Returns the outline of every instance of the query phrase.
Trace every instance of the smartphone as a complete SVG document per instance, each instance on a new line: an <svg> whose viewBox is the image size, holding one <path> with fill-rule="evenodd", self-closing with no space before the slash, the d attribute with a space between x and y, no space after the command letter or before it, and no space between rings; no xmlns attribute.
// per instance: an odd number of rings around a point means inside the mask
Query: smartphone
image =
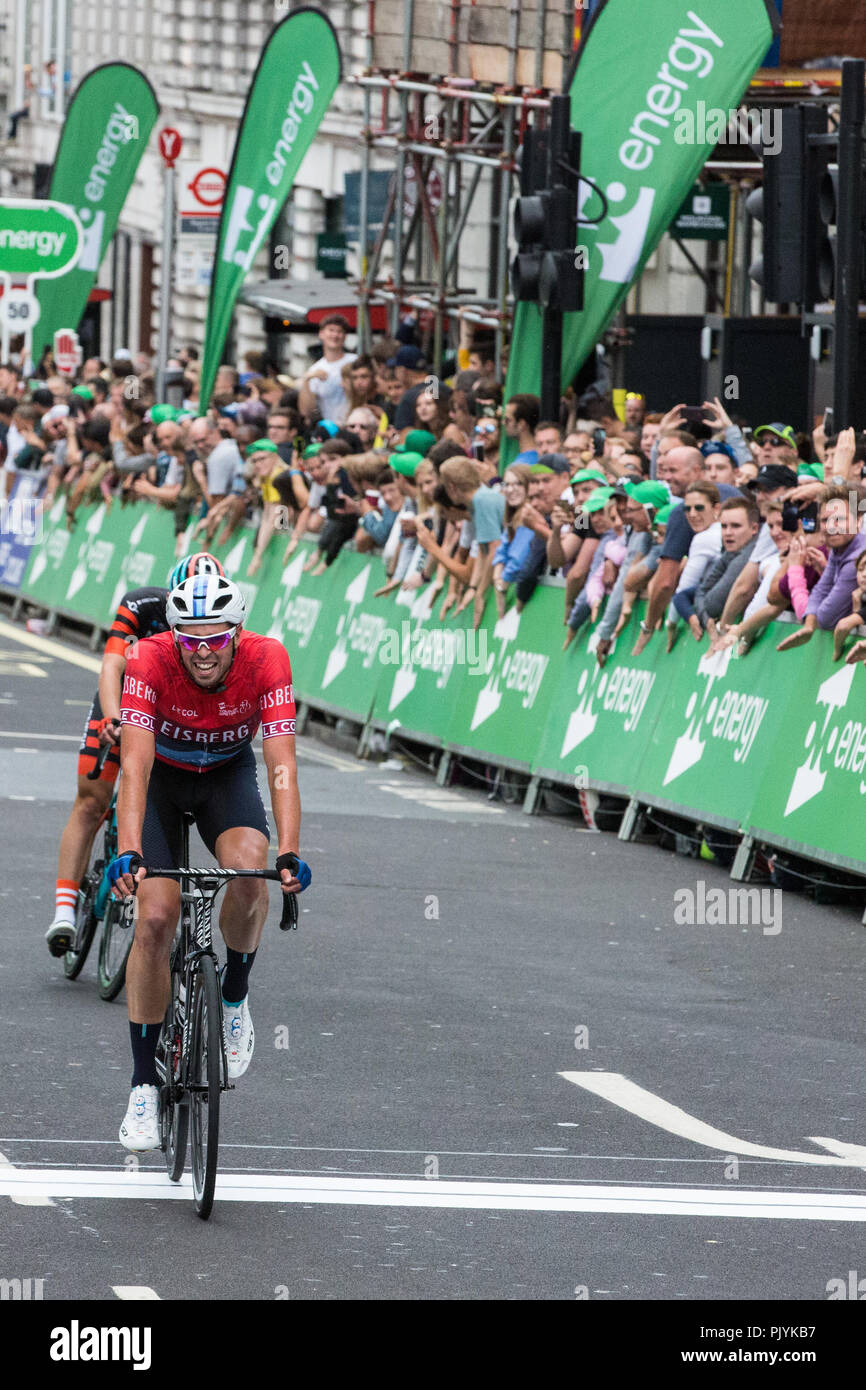
<svg viewBox="0 0 866 1390"><path fill-rule="evenodd" d="M827 407L824 412L823 419L823 430L825 439L830 437L834 432L834 411L833 407Z"/></svg>
<svg viewBox="0 0 866 1390"><path fill-rule="evenodd" d="M595 458L603 457L606 440L606 431L602 428L598 428L593 431L592 438Z"/></svg>
<svg viewBox="0 0 866 1390"><path fill-rule="evenodd" d="M812 533L817 529L818 509L818 502L811 502L800 510L795 502L787 501L783 503L782 516L782 524L783 530L789 533L796 533L801 523L804 533Z"/></svg>
<svg viewBox="0 0 866 1390"><path fill-rule="evenodd" d="M705 422L705 413L703 407L691 407L685 406L681 413L685 422L693 424L701 424Z"/></svg>
<svg viewBox="0 0 866 1390"><path fill-rule="evenodd" d="M472 445L472 458L479 461L484 461L484 450L485 446L483 441L475 441Z"/></svg>

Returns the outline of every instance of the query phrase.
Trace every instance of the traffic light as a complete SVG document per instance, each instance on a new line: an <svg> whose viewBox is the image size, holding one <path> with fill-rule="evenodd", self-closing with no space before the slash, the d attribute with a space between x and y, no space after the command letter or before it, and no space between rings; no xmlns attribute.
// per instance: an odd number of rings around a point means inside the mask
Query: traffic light
<svg viewBox="0 0 866 1390"><path fill-rule="evenodd" d="M763 146L755 146L763 161L763 186L751 193L746 203L748 213L763 226L763 253L749 268L749 277L761 285L765 298L775 303L794 302L807 303L815 280L814 252L807 233L811 225L806 215L810 186L814 187L815 170L819 169L818 156L810 147L809 136L826 132L826 115L818 106L801 104L780 110L780 140L776 152L764 151Z"/></svg>
<svg viewBox="0 0 866 1390"><path fill-rule="evenodd" d="M816 284L820 300L832 300L835 296L837 239L836 230L838 216L839 164L828 164L822 177L818 198L818 210L820 221L818 231Z"/></svg>
<svg viewBox="0 0 866 1390"><path fill-rule="evenodd" d="M515 205L514 223L518 249L511 266L511 283L515 299L535 302L547 309L569 312L582 309L584 270L578 251L578 215L577 208L580 150L580 135L570 129L570 99L562 94L551 98L551 117L549 130L541 133L532 128L525 133L521 170L521 193Z"/></svg>

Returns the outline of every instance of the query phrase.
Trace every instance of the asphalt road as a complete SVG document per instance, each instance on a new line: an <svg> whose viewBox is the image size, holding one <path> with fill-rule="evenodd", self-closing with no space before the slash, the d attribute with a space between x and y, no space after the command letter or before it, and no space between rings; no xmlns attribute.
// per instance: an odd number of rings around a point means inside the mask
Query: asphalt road
<svg viewBox="0 0 866 1390"><path fill-rule="evenodd" d="M784 895L782 928L678 925L674 895L683 888L731 886L715 866L579 829L576 820L526 816L464 788L444 792L420 772L359 763L309 737L299 740L304 852L315 873L295 935L276 931L277 901L250 984L258 1047L250 1071L224 1100L220 1176L213 1217L199 1222L188 1194L169 1185L158 1153L132 1161L117 1141L130 1072L124 998L106 1006L95 993L95 952L78 982L67 982L41 940L52 915L56 844L73 793L76 741L96 677L46 644L24 647L0 624L0 798L3 808L0 983L6 1044L0 1112L0 1277L42 1279L44 1299L111 1299L130 1287L163 1299L357 1299L826 1300L828 1282L863 1267L866 1147L866 1120L863 1080L864 930L855 914Z"/></svg>

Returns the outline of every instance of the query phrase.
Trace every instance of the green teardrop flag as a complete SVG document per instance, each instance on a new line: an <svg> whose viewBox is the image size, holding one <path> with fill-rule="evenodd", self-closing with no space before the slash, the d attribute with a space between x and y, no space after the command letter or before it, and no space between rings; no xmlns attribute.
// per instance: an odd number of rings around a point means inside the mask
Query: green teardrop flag
<svg viewBox="0 0 866 1390"><path fill-rule="evenodd" d="M235 146L219 227L206 324L200 391L201 409L207 407L239 289L287 197L296 174L336 90L342 72L337 37L330 22L320 11L308 8L294 11L274 29L264 48L251 85Z"/></svg>
<svg viewBox="0 0 866 1390"><path fill-rule="evenodd" d="M582 182L580 217L594 223L578 227L580 244L586 251L584 311L565 314L562 362L562 385L569 384L600 337L670 223L711 152L718 134L707 142L708 112L734 110L780 25L772 0L654 0L636 24L634 0L606 0L593 12L566 88L571 98L571 125L582 133L581 172L605 192L606 203ZM520 392L539 393L542 346L542 313L534 303L517 303L505 397Z"/></svg>
<svg viewBox="0 0 866 1390"><path fill-rule="evenodd" d="M125 63L109 63L94 69L82 79L71 100L62 131L51 176L49 199L73 206L84 229L84 245L77 265L63 276L37 283L40 317L33 331L32 355L36 363L58 329L77 330L104 255L113 236L126 199L160 110L151 84L138 69Z"/></svg>

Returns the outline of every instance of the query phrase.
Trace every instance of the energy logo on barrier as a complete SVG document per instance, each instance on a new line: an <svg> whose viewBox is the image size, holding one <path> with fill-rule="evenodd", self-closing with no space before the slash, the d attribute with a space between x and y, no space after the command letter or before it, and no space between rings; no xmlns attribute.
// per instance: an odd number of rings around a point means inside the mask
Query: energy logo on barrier
<svg viewBox="0 0 866 1390"><path fill-rule="evenodd" d="M819 735L820 716L809 724L804 743L807 754L805 761L796 769L783 814L786 818L823 791L827 773L822 763L832 762L837 769L845 769L860 777L859 788L861 794L866 794L866 784L861 775L866 765L866 721L849 719L844 725L835 716L845 710L857 667L852 665L842 667L821 683L815 702L826 707Z"/></svg>
<svg viewBox="0 0 866 1390"><path fill-rule="evenodd" d="M296 635L298 648L303 649L308 647L322 608L322 600L293 593L302 582L306 551L300 550L289 566L283 570L278 591L271 610L271 623L266 635L281 641L290 633Z"/></svg>
<svg viewBox="0 0 866 1390"><path fill-rule="evenodd" d="M702 656L698 662L697 675L706 679L702 695L695 689L688 698L685 711L687 722L686 730L676 740L662 784L669 784L699 762L703 756L708 739L723 740L734 745L733 757L734 763L743 764L747 760L769 706L769 701L759 696L728 689L720 697L711 695L715 682L726 676L734 648L728 647L719 652Z"/></svg>
<svg viewBox="0 0 866 1390"><path fill-rule="evenodd" d="M577 691L579 698L578 705L569 717L560 754L561 759L594 733L599 719L598 708L623 715L622 729L624 733L631 733L637 728L656 678L655 672L627 666L617 666L604 670L595 663L590 673L585 668L579 677Z"/></svg>
<svg viewBox="0 0 866 1390"><path fill-rule="evenodd" d="M342 673L349 661L349 649L365 652L364 665L371 665L375 658L381 636L386 625L385 618L367 614L356 615L356 610L364 601L371 567L368 563L347 585L344 598L349 605L348 613L340 614L336 628L337 640L328 657L321 685L323 689L329 685Z"/></svg>
<svg viewBox="0 0 866 1390"><path fill-rule="evenodd" d="M500 642L498 653L489 657L486 667L488 678L478 695L469 729L474 731L497 711L502 701L503 688L523 692L522 707L527 710L532 709L550 659L547 655L509 646L518 636L521 617L514 606L494 625L493 637Z"/></svg>
<svg viewBox="0 0 866 1390"><path fill-rule="evenodd" d="M130 533L128 545L122 563L121 574L116 585L109 607L113 615L116 610L124 594L132 589L146 586L150 583L156 559L155 554L138 549L151 514L147 511L135 525ZM160 584L164 582L164 576L158 576Z"/></svg>

